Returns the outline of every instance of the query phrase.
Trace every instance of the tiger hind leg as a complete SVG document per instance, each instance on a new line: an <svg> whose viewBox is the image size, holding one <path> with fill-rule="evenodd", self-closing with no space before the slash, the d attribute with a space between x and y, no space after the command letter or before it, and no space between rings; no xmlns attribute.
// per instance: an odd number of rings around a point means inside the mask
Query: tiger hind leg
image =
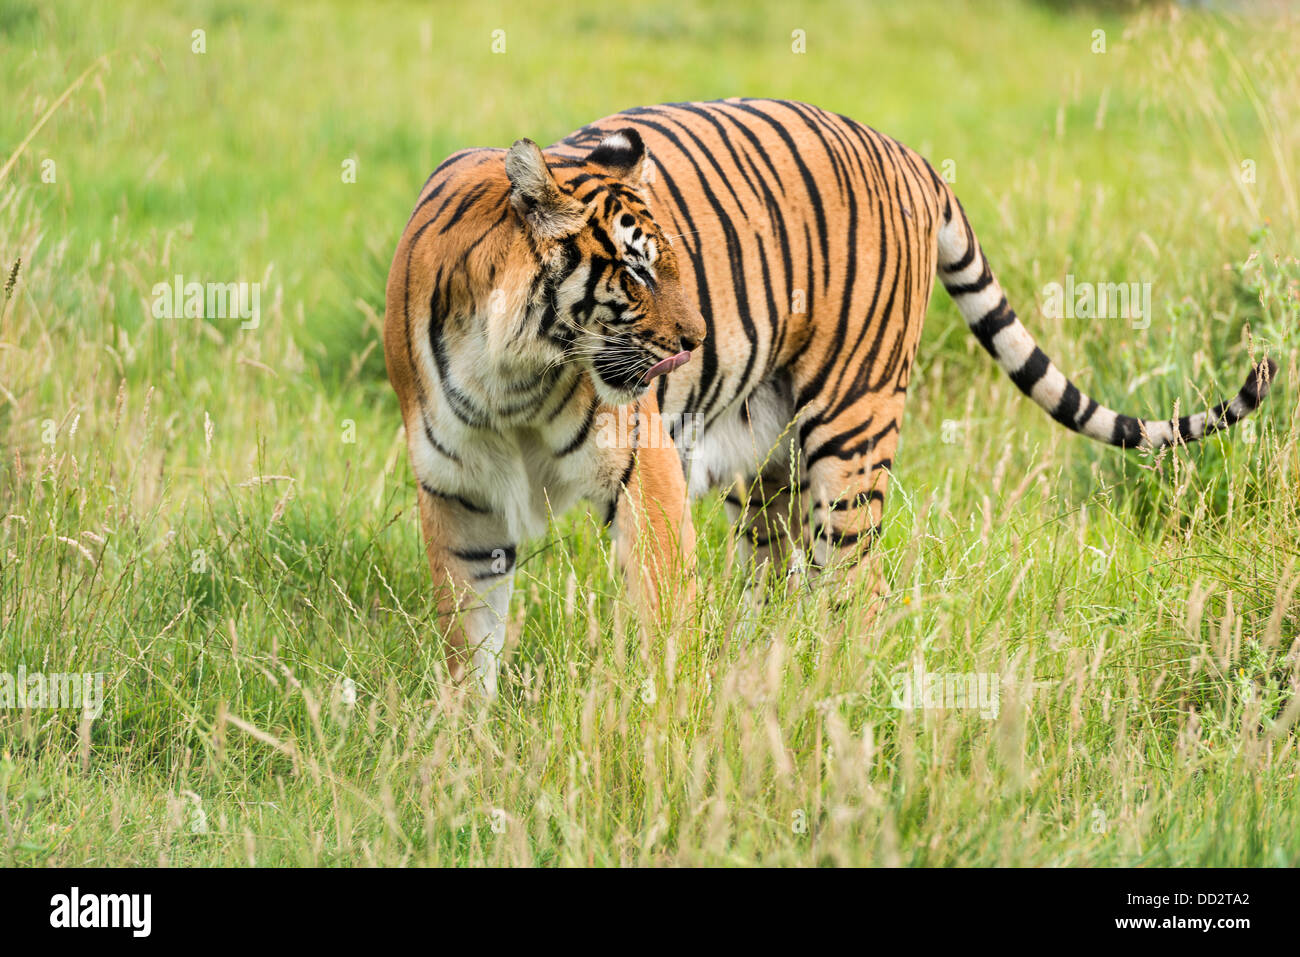
<svg viewBox="0 0 1300 957"><path fill-rule="evenodd" d="M841 606L859 598L864 601L869 617L881 608L888 586L876 546L882 530L883 512L898 435L897 425L902 413L901 394L895 402L873 403L878 413L871 415L859 410L857 415L846 414L816 431L828 436L810 453L809 474L811 569L819 588L830 589L834 603ZM851 444L844 441L847 436L864 436Z"/></svg>
<svg viewBox="0 0 1300 957"><path fill-rule="evenodd" d="M757 628L759 609L769 598L788 594L793 583L800 578L806 565L810 543L806 521L806 483L791 477L788 464L770 465L756 478L743 480L739 477L725 495L725 504L736 538L736 557L741 562L747 577L738 629L744 639L752 638Z"/></svg>
<svg viewBox="0 0 1300 957"><path fill-rule="evenodd" d="M782 465L765 470L756 478L735 484L725 497L727 510L737 536L739 557L747 563L752 560L756 578L776 573L783 574L798 568L806 555L809 543L806 523L800 505L806 503L806 484L791 478L788 468Z"/></svg>

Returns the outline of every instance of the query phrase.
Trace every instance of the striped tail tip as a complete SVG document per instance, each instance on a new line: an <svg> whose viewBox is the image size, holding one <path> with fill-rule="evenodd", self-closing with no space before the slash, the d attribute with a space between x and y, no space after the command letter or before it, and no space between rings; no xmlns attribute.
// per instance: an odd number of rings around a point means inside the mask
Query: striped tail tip
<svg viewBox="0 0 1300 957"><path fill-rule="evenodd" d="M1208 415L1201 436L1230 427L1256 410L1266 395L1278 370L1276 362L1267 357L1253 366L1245 382L1235 397L1230 401L1216 406Z"/></svg>
<svg viewBox="0 0 1300 957"><path fill-rule="evenodd" d="M1278 364L1270 358L1266 357L1253 367L1233 404L1239 403L1242 410L1239 418L1255 410L1266 396L1278 373Z"/></svg>
<svg viewBox="0 0 1300 957"><path fill-rule="evenodd" d="M1220 403L1208 411L1172 420L1137 420L1121 415L1117 416L1110 443L1127 448L1142 447L1157 449L1170 445L1196 441L1216 432L1229 428L1256 410L1262 402L1277 374L1278 366L1272 359L1266 358L1253 366L1244 384L1232 400Z"/></svg>

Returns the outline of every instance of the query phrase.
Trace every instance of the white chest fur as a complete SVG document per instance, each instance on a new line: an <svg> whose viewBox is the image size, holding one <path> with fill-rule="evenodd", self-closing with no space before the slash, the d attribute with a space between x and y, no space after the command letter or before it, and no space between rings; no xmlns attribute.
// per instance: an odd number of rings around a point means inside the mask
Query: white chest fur
<svg viewBox="0 0 1300 957"><path fill-rule="evenodd" d="M794 404L788 383L778 377L764 383L745 398L734 403L711 423L695 442L680 450L686 471L690 496L695 498L718 486L727 486L738 480L745 485L761 472L788 469L790 440L795 437L797 425L793 424Z"/></svg>

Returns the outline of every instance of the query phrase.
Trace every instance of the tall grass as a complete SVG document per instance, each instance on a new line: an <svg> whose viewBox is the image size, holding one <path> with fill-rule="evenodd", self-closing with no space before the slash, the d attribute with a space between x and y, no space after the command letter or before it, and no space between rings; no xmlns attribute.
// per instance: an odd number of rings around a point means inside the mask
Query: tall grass
<svg viewBox="0 0 1300 957"><path fill-rule="evenodd" d="M0 710L0 862L8 864L468 864L1295 865L1300 862L1296 721L1300 706L1300 435L1297 414L1300 278L1294 18L1218 20L1159 9L1128 15L1009 4L999 10L815 4L794 19L773 2L736 13L707 3L661 13L500 8L430 15L417 8L198 6L191 13L0 4L0 72L9 109L0 118L0 243L5 289L0 325L0 672L105 672L107 704L97 721L66 710ZM1153 458L1086 445L1033 410L977 349L941 291L930 311L886 515L887 609L874 620L830 610L816 595L773 600L740 626L746 578L717 497L697 503L702 582L689 627L642 641L595 520L572 513L524 551L500 700L485 709L447 684L396 408L375 347L386 259L427 170L457 146L554 139L589 119L638 102L738 94L798 96L850 114L946 160L1003 285L1044 346L1083 387L1131 413L1165 414L1237 389L1251 354L1270 353L1283 371L1260 416L1230 434ZM263 282L261 325L153 317L149 290L174 276ZM1047 319L1037 307L1044 285L1070 273L1090 281L1151 282L1156 315L1144 330L1122 319ZM998 711L896 708L899 682L921 672L994 675ZM89 64L108 55L20 151L17 147ZM341 183L340 162L359 158L358 182ZM790 53L791 30L806 29L809 53ZM488 52L495 28L507 29L507 55ZM191 30L207 29L207 54L191 53Z"/></svg>

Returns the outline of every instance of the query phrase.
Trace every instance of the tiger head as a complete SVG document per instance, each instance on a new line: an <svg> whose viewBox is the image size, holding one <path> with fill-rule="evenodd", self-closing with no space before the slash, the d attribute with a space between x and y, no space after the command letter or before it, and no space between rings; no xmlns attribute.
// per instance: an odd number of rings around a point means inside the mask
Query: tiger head
<svg viewBox="0 0 1300 957"><path fill-rule="evenodd" d="M682 289L674 249L650 213L644 189L655 173L653 164L637 131L630 128L610 134L582 160L558 161L553 170L534 141L518 140L506 154L505 165L511 187L509 196L541 268L534 282L541 314L539 333L568 360L580 361L590 374L600 399L610 405L625 405L645 392L654 378L684 364L705 336L704 318Z"/></svg>

